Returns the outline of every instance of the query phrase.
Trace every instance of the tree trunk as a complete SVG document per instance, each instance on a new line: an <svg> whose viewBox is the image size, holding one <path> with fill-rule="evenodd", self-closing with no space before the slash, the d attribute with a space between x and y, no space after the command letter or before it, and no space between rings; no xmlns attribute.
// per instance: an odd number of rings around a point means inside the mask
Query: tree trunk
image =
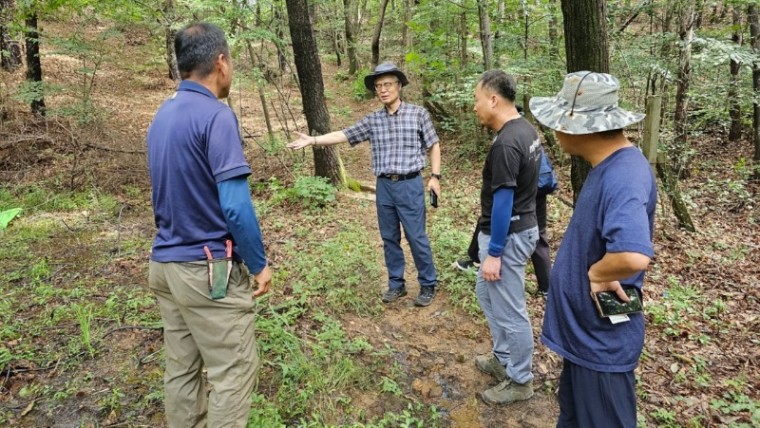
<svg viewBox="0 0 760 428"><path fill-rule="evenodd" d="M486 71L491 70L493 65L493 49L491 28L488 4L488 0L477 0L479 20L480 34L480 38L483 54L483 64Z"/></svg>
<svg viewBox="0 0 760 428"><path fill-rule="evenodd" d="M529 37L530 33L529 34L530 26L530 16L528 7L527 3L523 3L523 17L524 23L523 21L524 26L523 37L523 59L528 60Z"/></svg>
<svg viewBox="0 0 760 428"><path fill-rule="evenodd" d="M264 90L264 86L266 79L263 78L255 83L257 87L258 92L261 103L269 140L272 140L274 136L271 120L267 104L266 95ZM246 40L246 46L252 67L258 67L264 70L265 65L260 63L260 61L254 51L252 42L250 40Z"/></svg>
<svg viewBox="0 0 760 428"><path fill-rule="evenodd" d="M33 113L45 116L45 107L44 94L42 86L42 70L39 45L39 35L37 11L30 11L25 21L25 28L24 35L26 42L26 61L27 65L26 80L32 82L38 86L38 98L32 101L30 106Z"/></svg>
<svg viewBox="0 0 760 428"><path fill-rule="evenodd" d="M178 31L172 27L175 20L175 7L174 0L164 0L165 34L166 58L168 69L168 75L172 80L177 81L181 79L180 73L179 73L174 43L177 32Z"/></svg>
<svg viewBox="0 0 760 428"><path fill-rule="evenodd" d="M499 39L501 36L501 29L505 28L506 18L506 0L497 0L497 26L498 28L494 35L494 39Z"/></svg>
<svg viewBox="0 0 760 428"><path fill-rule="evenodd" d="M674 144L677 151L685 150L688 142L688 131L687 127L688 113L688 92L690 87L691 69L691 48L693 37L693 27L696 17L694 6L690 0L681 0L678 4L679 34L679 65L677 75L674 118ZM675 166L676 173L680 176L687 171L688 161L679 153L673 153L678 160Z"/></svg>
<svg viewBox="0 0 760 428"><path fill-rule="evenodd" d="M278 42L276 44L278 63L278 67L282 75L287 71L287 58L283 49L283 40L285 40L284 31L285 23L280 4L274 3L274 17ZM308 12L306 16L308 20Z"/></svg>
<svg viewBox="0 0 760 428"><path fill-rule="evenodd" d="M604 0L562 0L561 4L564 20L565 46L567 61L567 72L586 71L609 73L609 62L608 43L606 25L606 6ZM589 163L579 156L571 156L571 182L573 190L573 200L576 201L591 167Z"/></svg>
<svg viewBox="0 0 760 428"><path fill-rule="evenodd" d="M549 16L548 29L549 41L550 45L549 47L549 51L551 58L556 59L560 59L559 46L558 25L556 5L556 0L549 0Z"/></svg>
<svg viewBox="0 0 760 428"><path fill-rule="evenodd" d="M380 9L376 26L374 31L371 48L372 50L372 70L379 64L380 48L380 40L388 0L381 0Z"/></svg>
<svg viewBox="0 0 760 428"><path fill-rule="evenodd" d="M728 98L729 103L730 128L728 141L735 141L741 138L742 131L741 116L741 108L739 103L737 94L739 86L739 75L741 63L736 60L732 57L730 61L730 70L731 80L729 86ZM743 33L741 27L741 9L735 5L732 12L733 33L731 40L739 46L743 44Z"/></svg>
<svg viewBox="0 0 760 428"><path fill-rule="evenodd" d="M22 65L21 55L21 47L18 41L14 40L9 30L12 19L14 7L14 0L0 0L0 67L7 71L12 72L18 69Z"/></svg>
<svg viewBox="0 0 760 428"><path fill-rule="evenodd" d="M467 65L468 61L468 30L466 9L462 9L460 16L460 68L465 69Z"/></svg>
<svg viewBox="0 0 760 428"><path fill-rule="evenodd" d="M347 49L347 54L349 62L349 69L348 71L349 75L354 75L358 68L358 62L356 52L354 28L354 20L355 0L343 0L344 6L345 29Z"/></svg>
<svg viewBox="0 0 760 428"><path fill-rule="evenodd" d="M324 95L324 84L322 78L321 62L318 53L317 45L309 19L308 8L306 0L287 0L287 7L290 31L296 67L298 75L304 110L310 134L324 134L330 132L330 118ZM328 178L334 185L342 185L345 181L345 173L337 149L333 146L317 147L313 148L315 169L315 175Z"/></svg>
<svg viewBox="0 0 760 428"><path fill-rule="evenodd" d="M404 47L404 55L410 51L412 37L410 32L409 23L412 20L413 16L415 0L404 0L404 24L402 27L402 43Z"/></svg>
<svg viewBox="0 0 760 428"><path fill-rule="evenodd" d="M753 65L753 88L755 95L755 100L753 106L753 136L755 152L754 153L754 159L756 166L760 161L760 61L755 61ZM750 5L748 11L750 26L750 31L753 50L756 54L760 55L760 12L757 5ZM756 173L755 177L760 179L760 173Z"/></svg>

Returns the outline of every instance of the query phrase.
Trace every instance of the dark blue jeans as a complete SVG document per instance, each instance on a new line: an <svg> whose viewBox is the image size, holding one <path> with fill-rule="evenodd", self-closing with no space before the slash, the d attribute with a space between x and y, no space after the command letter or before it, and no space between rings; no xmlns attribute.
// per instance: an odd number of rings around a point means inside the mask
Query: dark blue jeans
<svg viewBox="0 0 760 428"><path fill-rule="evenodd" d="M426 213L424 184L421 175L411 179L396 181L386 178L378 177L376 185L376 202L379 230L383 240L385 261L389 276L388 283L390 289L399 288L405 285L404 273L405 267L405 260L403 251L401 247L401 226L403 226L405 237L410 246L414 262L418 272L418 279L420 286L435 286L437 282L437 277L429 241L426 231Z"/></svg>

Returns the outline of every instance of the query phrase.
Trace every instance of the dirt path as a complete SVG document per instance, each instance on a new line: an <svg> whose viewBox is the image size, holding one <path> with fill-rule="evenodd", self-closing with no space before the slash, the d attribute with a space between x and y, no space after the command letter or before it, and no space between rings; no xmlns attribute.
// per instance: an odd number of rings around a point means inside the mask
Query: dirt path
<svg viewBox="0 0 760 428"><path fill-rule="evenodd" d="M474 427L554 427L559 406L550 386L547 390L547 364L539 360L546 360L548 350L538 344L534 368L536 393L533 399L505 406L489 406L477 397L479 393L496 383L489 376L482 373L473 365L475 356L489 352L491 348L490 334L484 320L476 320L451 304L450 297L442 283L433 304L425 308L414 307L413 302L419 290L416 272L408 245L403 242L406 259L406 276L409 295L387 306L379 320L368 318L352 318L350 322L354 330L360 331L372 337L368 332L375 332L374 341L389 345L396 351L395 358L405 374L409 385L419 400L439 408L444 426L465 428ZM382 244L376 224L376 212L374 207L365 205L359 214L368 228L368 233L375 234L378 244L378 260L382 262ZM537 344L543 307L543 299L530 297L535 340ZM378 297L387 288L387 278L378 278ZM439 259L437 266L438 271L453 268ZM472 274L473 288L476 279Z"/></svg>

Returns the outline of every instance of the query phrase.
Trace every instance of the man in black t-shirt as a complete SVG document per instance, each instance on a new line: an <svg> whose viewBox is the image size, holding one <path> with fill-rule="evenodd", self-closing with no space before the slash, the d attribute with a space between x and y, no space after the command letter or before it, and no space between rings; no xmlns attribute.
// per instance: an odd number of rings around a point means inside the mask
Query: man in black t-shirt
<svg viewBox="0 0 760 428"><path fill-rule="evenodd" d="M533 394L532 373L533 336L526 306L524 279L526 262L533 252L539 235L535 207L540 156L540 142L537 132L518 112L514 105L516 86L514 79L502 71L495 70L484 73L476 87L474 111L482 124L498 132L491 145L483 170L483 184L481 190L481 215L478 222L481 231L478 238L479 242L481 266L478 275L476 290L479 302L488 322L493 341L493 354L476 358L476 366L482 371L493 376L501 383L482 392L481 398L489 404L506 404L530 398Z"/></svg>

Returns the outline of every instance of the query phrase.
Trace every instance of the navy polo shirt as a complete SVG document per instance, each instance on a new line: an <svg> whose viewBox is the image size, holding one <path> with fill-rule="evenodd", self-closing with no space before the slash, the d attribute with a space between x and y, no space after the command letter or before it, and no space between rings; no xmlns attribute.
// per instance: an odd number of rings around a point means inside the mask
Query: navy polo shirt
<svg viewBox="0 0 760 428"><path fill-rule="evenodd" d="M151 259L158 262L177 262L201 260L206 258L203 247L207 245L212 250L214 258L224 257L224 244L226 239L232 239L220 205L217 183L233 178L250 175L251 170L243 153L237 119L231 109L217 99L215 95L202 85L184 79L180 84L176 93L162 104L149 127L147 135L148 156L155 222L158 229L153 245Z"/></svg>

